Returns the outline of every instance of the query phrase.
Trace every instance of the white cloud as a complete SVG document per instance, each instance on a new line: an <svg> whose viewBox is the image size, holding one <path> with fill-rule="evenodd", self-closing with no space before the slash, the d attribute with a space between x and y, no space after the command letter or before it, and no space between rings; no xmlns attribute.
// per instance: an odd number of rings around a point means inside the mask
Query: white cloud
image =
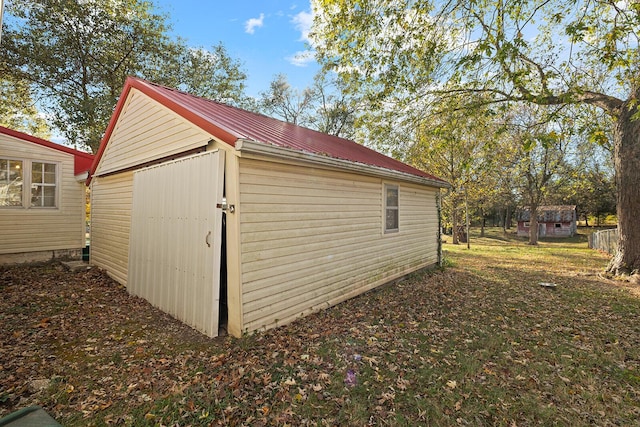
<svg viewBox="0 0 640 427"><path fill-rule="evenodd" d="M310 31L313 21L313 13L303 11L295 15L294 15L291 21L295 26L296 30L300 31L301 34L300 39L302 41L309 42L309 35Z"/></svg>
<svg viewBox="0 0 640 427"><path fill-rule="evenodd" d="M254 34L256 28L260 28L263 26L264 22L264 13L261 13L259 17L260 18L252 18L246 21L245 24L245 32L249 34Z"/></svg>
<svg viewBox="0 0 640 427"><path fill-rule="evenodd" d="M305 67L309 64L315 61L315 55L313 51L309 50L299 51L292 56L286 58L288 62L295 66L301 67Z"/></svg>

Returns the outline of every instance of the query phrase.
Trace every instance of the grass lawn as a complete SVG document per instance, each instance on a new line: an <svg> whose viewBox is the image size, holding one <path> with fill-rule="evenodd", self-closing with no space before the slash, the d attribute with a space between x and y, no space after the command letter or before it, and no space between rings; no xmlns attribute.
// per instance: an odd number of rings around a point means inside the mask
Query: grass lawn
<svg viewBox="0 0 640 427"><path fill-rule="evenodd" d="M98 271L72 274L55 265L0 268L0 417L30 404L40 404L63 425L412 425L639 425L640 417L640 298L635 285L607 279L601 274L609 258L587 248L585 235L568 240L543 240L534 248L523 240L491 229L483 239L473 230L470 250L464 245L444 244L446 269L413 275L402 282L378 289L290 325L238 339L226 338L208 339L132 296ZM539 283L552 283L556 288L542 287Z"/></svg>

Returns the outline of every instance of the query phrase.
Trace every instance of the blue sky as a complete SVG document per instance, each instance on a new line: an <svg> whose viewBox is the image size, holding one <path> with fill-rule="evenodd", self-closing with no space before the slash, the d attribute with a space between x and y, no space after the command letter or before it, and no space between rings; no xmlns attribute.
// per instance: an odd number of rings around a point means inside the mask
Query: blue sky
<svg viewBox="0 0 640 427"><path fill-rule="evenodd" d="M167 14L173 28L173 34L185 38L189 46L209 48L221 42L231 57L240 61L247 76L247 95L258 96L261 91L265 91L276 74L281 73L286 75L290 84L297 89L302 89L312 84L313 77L319 68L312 55L304 55L309 53L309 46L306 37L312 18L309 0L294 1L280 0L237 0L233 1L211 0L154 0L158 10Z"/></svg>

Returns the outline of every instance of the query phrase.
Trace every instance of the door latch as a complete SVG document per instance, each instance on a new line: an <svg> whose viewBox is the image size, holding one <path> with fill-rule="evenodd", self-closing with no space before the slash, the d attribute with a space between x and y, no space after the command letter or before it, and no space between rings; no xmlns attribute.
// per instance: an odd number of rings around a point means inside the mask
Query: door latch
<svg viewBox="0 0 640 427"><path fill-rule="evenodd" d="M219 208L226 212L227 211L230 213L234 213L235 211L235 205L231 204L228 204L226 198L223 198L222 202L216 204L216 208Z"/></svg>

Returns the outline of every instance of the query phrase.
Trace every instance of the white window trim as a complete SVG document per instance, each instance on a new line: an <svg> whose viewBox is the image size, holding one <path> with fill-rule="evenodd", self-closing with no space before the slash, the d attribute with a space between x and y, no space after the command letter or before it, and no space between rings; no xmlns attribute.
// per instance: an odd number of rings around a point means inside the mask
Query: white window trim
<svg viewBox="0 0 640 427"><path fill-rule="evenodd" d="M383 211L382 215L383 229L383 234L391 234L399 232L400 220L400 195L399 186L395 184L391 184L383 183ZM392 209L398 211L398 221L397 228L388 229L386 220L387 216L387 209ZM387 206L387 189L395 189L397 193L398 205L396 206Z"/></svg>
<svg viewBox="0 0 640 427"><path fill-rule="evenodd" d="M61 184L61 162L48 160L7 157L1 157L2 160L22 161L23 174L22 205L20 206L0 206L0 209L4 210L15 209L23 209L27 210L31 209L36 210L60 210ZM32 171L32 167L33 163L42 163L55 165L56 170L55 185L55 197L54 206L31 206Z"/></svg>
<svg viewBox="0 0 640 427"><path fill-rule="evenodd" d="M29 209L45 210L58 209L59 205L59 200L60 172L60 166L59 162L46 161L36 160L29 160L30 166L28 179L29 183L26 205ZM54 206L32 206L31 201L31 191L34 185L32 177L33 169L33 163L50 164L55 165L55 184L53 185L55 188L54 202ZM51 187L51 184L37 183L42 185L42 187Z"/></svg>

